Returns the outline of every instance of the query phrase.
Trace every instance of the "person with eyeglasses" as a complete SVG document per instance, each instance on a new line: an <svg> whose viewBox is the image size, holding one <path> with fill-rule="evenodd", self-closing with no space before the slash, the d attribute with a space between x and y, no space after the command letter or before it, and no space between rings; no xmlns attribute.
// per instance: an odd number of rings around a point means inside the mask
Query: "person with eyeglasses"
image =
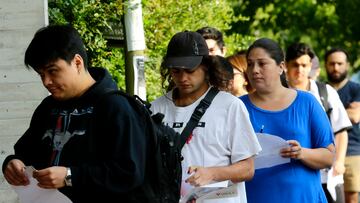
<svg viewBox="0 0 360 203"><path fill-rule="evenodd" d="M227 58L233 68L233 78L234 76L233 83L232 91L231 93L235 96L239 97L246 94L251 93L255 90L251 85L248 80L246 73L247 68L246 51L241 51L232 55Z"/></svg>

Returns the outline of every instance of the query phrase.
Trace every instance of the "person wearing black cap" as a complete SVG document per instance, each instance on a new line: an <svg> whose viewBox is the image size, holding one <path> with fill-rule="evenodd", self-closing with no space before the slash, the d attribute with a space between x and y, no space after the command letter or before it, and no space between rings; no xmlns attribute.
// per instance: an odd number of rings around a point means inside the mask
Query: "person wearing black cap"
<svg viewBox="0 0 360 203"><path fill-rule="evenodd" d="M236 191L236 195L226 198L219 199L212 202L247 202L245 193L245 189L243 181L251 179L254 173L253 156L258 153L261 149L255 134L249 120L249 116L244 105L239 99L224 91L219 91L194 130L193 130L181 152L184 158L182 163L183 173L182 195L186 194L188 188L205 185L210 183L228 180L235 184L232 186ZM208 48L204 39L199 33L186 31L175 34L169 42L167 52L161 67L161 71L163 79L163 86L169 90L165 95L152 102L152 109L153 113L159 112L165 114L163 122L172 127L177 131L181 132L190 118L195 108L205 96L211 87L221 89L228 85L223 69L218 67L214 61L214 57L209 55Z"/></svg>

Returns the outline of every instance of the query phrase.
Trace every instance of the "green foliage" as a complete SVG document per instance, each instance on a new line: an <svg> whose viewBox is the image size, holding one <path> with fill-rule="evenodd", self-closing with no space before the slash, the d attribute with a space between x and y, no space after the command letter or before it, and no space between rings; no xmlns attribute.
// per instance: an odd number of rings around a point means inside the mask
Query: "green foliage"
<svg viewBox="0 0 360 203"><path fill-rule="evenodd" d="M229 53L246 48L253 38L240 33L235 33L229 32L232 28L232 23L236 22L250 20L242 15L234 15L231 3L225 0L142 0L143 16L145 35L147 49L145 50L146 56L145 70L147 86L147 98L150 102L164 93L161 86L160 72L159 68L170 38L177 32L185 30L190 30L194 31L205 26L211 26L220 30L225 33L225 41ZM49 10L50 24L72 24L80 33L87 48L88 53L91 60L91 66L99 66L108 68L110 72L118 83L119 87L125 88L125 62L124 50L119 48L109 48L104 37L104 30L111 29L111 25L121 23L123 12L124 2L120 0L53 0L49 2Z"/></svg>
<svg viewBox="0 0 360 203"><path fill-rule="evenodd" d="M225 34L225 42L228 49L228 54L245 49L258 37L269 37L279 42L284 49L293 41L301 41L310 44L322 61L326 50L333 46L340 46L348 50L351 56L350 60L356 68L360 70L360 48L360 30L357 12L360 8L360 2L351 0L246 0L143 0L142 4L145 35L147 49L145 50L146 56L145 71L147 83L147 96L150 101L163 94L159 72L159 68L163 57L165 55L167 43L174 34L180 31L187 30L194 31L204 26L216 27ZM124 4L128 1L116 0L49 0L49 15L51 24L71 24L78 29L85 42L91 61L91 66L100 66L108 68L120 87L125 88L125 60L123 48L109 48L104 37L104 30L109 30L113 24L121 24ZM320 76L324 79L324 71Z"/></svg>
<svg viewBox="0 0 360 203"><path fill-rule="evenodd" d="M124 58L122 49L109 48L104 37L104 30L108 30L111 29L110 23L120 23L123 12L122 6L123 4L122 0L54 0L49 2L49 18L50 24L70 24L78 30L86 46L89 58L89 65L95 67L104 67L108 69L120 87L125 88L124 71Z"/></svg>
<svg viewBox="0 0 360 203"><path fill-rule="evenodd" d="M145 66L146 70L147 90L148 100L153 100L163 94L160 77L159 70L163 55L165 55L167 43L174 34L180 31L186 30L190 30L194 31L204 26L210 26L215 27L224 32L226 32L231 29L231 23L246 20L242 15L234 16L230 3L224 0L142 0L144 27L147 47L146 52L146 56L147 60ZM92 66L100 66L108 68L120 87L125 88L125 57L122 49L108 48L104 36L103 31L107 29L111 29L110 23L118 23L122 17L124 2L117 0L54 0L49 2L49 8L50 24L65 24L70 23L80 32L88 51ZM224 37L230 54L233 51L246 48L248 43L244 43L244 41L250 41L253 39L239 34L235 33Z"/></svg>
<svg viewBox="0 0 360 203"><path fill-rule="evenodd" d="M286 1L278 0L263 1L257 0L231 0L229 1L240 2L234 6L235 15L242 15L249 16L250 21L241 21L234 23L231 31L245 35L255 36L256 38L263 37L269 37L279 42L284 49L292 42L299 41L310 44L322 61L325 51L334 46L342 47L349 51L351 56L350 61L355 62L355 66L360 66L360 60L355 61L360 54L358 47L360 43L360 29L359 25L360 21L357 16L357 12L360 8L360 2L351 0L290 0ZM325 78L325 74L323 71L320 77Z"/></svg>

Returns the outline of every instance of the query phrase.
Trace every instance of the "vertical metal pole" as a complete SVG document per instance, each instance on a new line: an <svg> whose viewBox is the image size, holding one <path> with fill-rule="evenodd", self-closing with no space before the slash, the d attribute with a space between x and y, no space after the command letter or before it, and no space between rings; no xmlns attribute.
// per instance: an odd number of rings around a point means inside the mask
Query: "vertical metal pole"
<svg viewBox="0 0 360 203"><path fill-rule="evenodd" d="M146 85L145 80L144 57L145 41L143 25L142 14L141 0L128 0L128 6L125 11L124 19L125 23L126 55L125 63L126 85L126 91L131 94L136 94L146 101Z"/></svg>

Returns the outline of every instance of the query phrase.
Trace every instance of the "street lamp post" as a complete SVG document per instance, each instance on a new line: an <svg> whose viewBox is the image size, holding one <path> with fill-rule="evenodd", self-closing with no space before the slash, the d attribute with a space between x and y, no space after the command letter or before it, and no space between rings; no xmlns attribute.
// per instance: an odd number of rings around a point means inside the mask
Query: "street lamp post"
<svg viewBox="0 0 360 203"><path fill-rule="evenodd" d="M144 63L145 59L144 55L145 45L145 41L143 25L142 14L141 0L129 0L126 8L125 9L124 21L125 26L126 54L125 64L126 84L126 91L131 94L136 94L146 101L146 94L145 71Z"/></svg>

